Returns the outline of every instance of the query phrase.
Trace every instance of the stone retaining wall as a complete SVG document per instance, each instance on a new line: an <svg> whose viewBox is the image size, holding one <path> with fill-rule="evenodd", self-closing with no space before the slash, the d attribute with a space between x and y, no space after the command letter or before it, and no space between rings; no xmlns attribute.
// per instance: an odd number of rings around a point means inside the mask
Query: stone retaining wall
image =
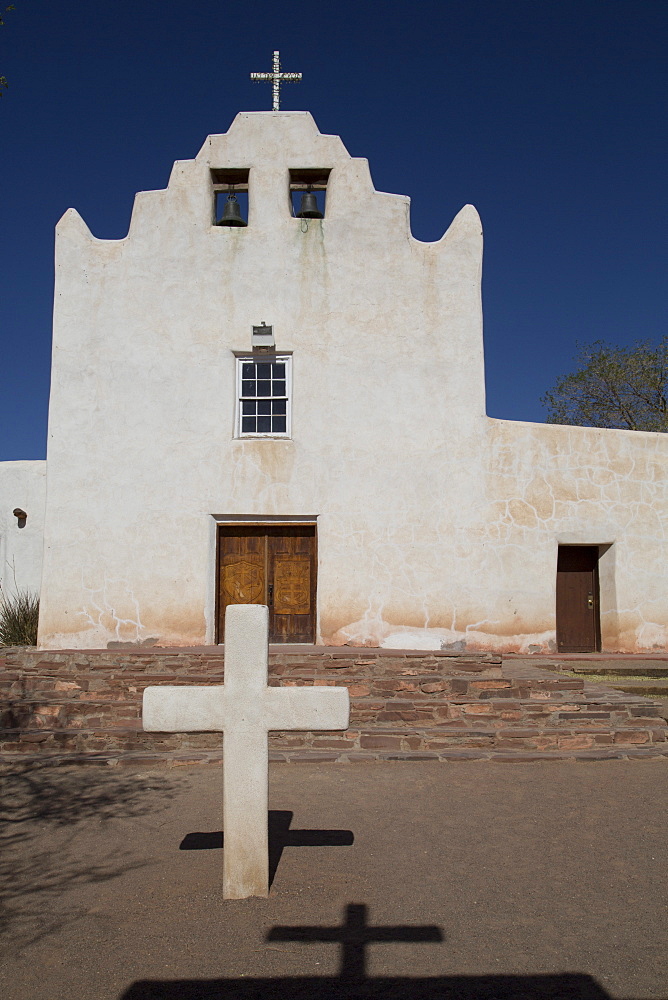
<svg viewBox="0 0 668 1000"><path fill-rule="evenodd" d="M351 726L346 733L271 733L269 746L276 760L308 752L324 759L413 758L416 754L435 758L463 752L562 752L666 746L666 725L650 701L521 665L504 664L493 654L416 653L379 650L273 649L269 659L269 684L274 686L347 685L351 696ZM142 691L149 684L223 684L224 654L220 647L189 649L133 649L66 651L7 649L0 657L0 754L157 755L221 755L222 736L210 733L144 733L141 724Z"/></svg>

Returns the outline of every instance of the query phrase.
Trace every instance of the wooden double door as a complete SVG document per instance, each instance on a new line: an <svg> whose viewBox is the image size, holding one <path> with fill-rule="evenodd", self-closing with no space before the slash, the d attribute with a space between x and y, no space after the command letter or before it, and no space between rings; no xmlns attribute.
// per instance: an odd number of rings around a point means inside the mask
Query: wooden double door
<svg viewBox="0 0 668 1000"><path fill-rule="evenodd" d="M599 554L597 546L571 546L561 545L558 550L556 601L556 617L557 647L559 652L595 652L600 650L600 625L598 560Z"/></svg>
<svg viewBox="0 0 668 1000"><path fill-rule="evenodd" d="M273 643L313 643L315 639L316 613L316 542L315 525L240 525L219 526L218 553L218 642L224 642L224 611L229 604L263 604L269 607L269 641Z"/></svg>

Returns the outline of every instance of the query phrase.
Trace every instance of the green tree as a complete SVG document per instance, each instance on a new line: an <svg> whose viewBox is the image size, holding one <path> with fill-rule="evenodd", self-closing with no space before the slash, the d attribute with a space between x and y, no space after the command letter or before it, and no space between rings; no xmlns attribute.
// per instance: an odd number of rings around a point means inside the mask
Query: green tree
<svg viewBox="0 0 668 1000"><path fill-rule="evenodd" d="M4 25L5 21L3 15L10 11L14 9L14 5L7 5L0 13L0 26ZM5 76L0 76L0 97L2 97L4 89L8 88L8 83Z"/></svg>
<svg viewBox="0 0 668 1000"><path fill-rule="evenodd" d="M548 411L547 422L563 424L648 431L668 432L668 337L664 337L656 347L646 340L627 347L611 346L600 340L590 345L579 345L575 371L558 379L555 385L540 399Z"/></svg>

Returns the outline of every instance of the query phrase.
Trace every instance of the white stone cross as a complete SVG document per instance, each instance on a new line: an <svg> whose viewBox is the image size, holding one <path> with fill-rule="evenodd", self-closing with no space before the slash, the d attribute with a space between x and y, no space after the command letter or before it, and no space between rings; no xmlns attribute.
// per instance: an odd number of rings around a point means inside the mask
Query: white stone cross
<svg viewBox="0 0 668 1000"><path fill-rule="evenodd" d="M250 77L251 81L259 82L272 81L273 87L273 100L272 111L280 111L280 87L282 83L289 82L298 82L302 80L302 73L293 73L281 72L280 65L279 51L273 51L273 69L271 73L261 72L263 73L251 72Z"/></svg>
<svg viewBox="0 0 668 1000"><path fill-rule="evenodd" d="M226 608L225 635L224 684L212 686L148 686L143 694L143 727L145 731L172 732L211 731L224 733L223 758L224 775L223 798L224 823L223 898L236 899L268 895L268 732L274 730L346 730L349 723L349 695L346 687L267 687L268 608L261 605L231 605Z"/></svg>

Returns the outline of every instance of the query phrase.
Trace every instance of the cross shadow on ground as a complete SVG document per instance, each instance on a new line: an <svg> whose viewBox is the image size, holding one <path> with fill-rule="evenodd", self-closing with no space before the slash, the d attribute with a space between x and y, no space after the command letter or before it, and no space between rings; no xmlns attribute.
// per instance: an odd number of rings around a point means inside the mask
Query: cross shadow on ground
<svg viewBox="0 0 668 1000"><path fill-rule="evenodd" d="M145 866L128 847L105 847L104 856L92 857L81 849L79 838L83 824L140 817L165 808L175 792L175 782L159 775L137 775L100 767L61 770L50 761L0 768L0 935L16 949L35 942L54 932L80 914L64 902L65 894L78 886L106 882L124 873ZM158 791L158 796L148 796L147 791Z"/></svg>
<svg viewBox="0 0 668 1000"><path fill-rule="evenodd" d="M368 976L366 967L367 945L374 943L408 942L417 944L443 942L445 936L437 925L369 926L367 919L367 907L363 904L348 904L343 922L337 927L300 926L271 928L265 940L304 943L327 942L340 944L340 967L336 976L317 976L194 980L136 981L118 1000L223 1000L227 998L279 1000L289 997L301 1000L431 1000L612 1000L609 993L600 986L594 978L585 974L460 976L406 977Z"/></svg>
<svg viewBox="0 0 668 1000"><path fill-rule="evenodd" d="M351 846L354 841L354 833L349 830L291 830L290 826L294 815L292 811L284 810L269 810L268 817L269 863L269 886L273 883L283 851L287 847L322 846ZM221 830L213 832L194 832L185 836L180 845L180 850L200 850L219 849L224 846L224 834Z"/></svg>

